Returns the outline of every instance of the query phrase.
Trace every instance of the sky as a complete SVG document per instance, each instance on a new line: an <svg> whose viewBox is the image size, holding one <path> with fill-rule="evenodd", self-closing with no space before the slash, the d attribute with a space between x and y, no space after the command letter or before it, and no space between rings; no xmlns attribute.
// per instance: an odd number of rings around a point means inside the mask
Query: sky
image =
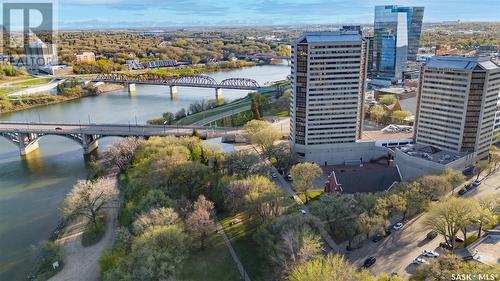
<svg viewBox="0 0 500 281"><path fill-rule="evenodd" d="M373 11L375 5L386 5L393 4L409 6L425 6L424 22L432 22L460 20L465 21L500 21L500 0L394 0L390 2L367 0L144 0L140 1L126 0L58 0L58 20L60 29L71 28L101 28L142 27L149 28L173 26L233 26L266 25L315 24L358 23L373 23Z"/></svg>

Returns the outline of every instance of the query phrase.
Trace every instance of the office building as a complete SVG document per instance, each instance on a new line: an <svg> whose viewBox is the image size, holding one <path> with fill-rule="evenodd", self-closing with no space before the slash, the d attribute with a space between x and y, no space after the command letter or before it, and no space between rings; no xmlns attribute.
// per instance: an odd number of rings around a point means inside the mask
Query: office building
<svg viewBox="0 0 500 281"><path fill-rule="evenodd" d="M26 45L25 44L24 50L25 48L25 57L26 61L25 64L28 70L39 70L45 68L49 66L57 65L58 60L57 53L57 49L55 44L47 44L39 40Z"/></svg>
<svg viewBox="0 0 500 281"><path fill-rule="evenodd" d="M364 88L366 76L366 54L367 44L358 31L339 31L333 32L304 33L292 46L292 85L293 93L291 99L291 142L299 160L326 163L330 163L334 157L341 158L337 152L360 139L363 115Z"/></svg>
<svg viewBox="0 0 500 281"><path fill-rule="evenodd" d="M487 156L492 140L494 128L495 116L500 89L500 66L488 58L484 57L438 56L432 58L422 67L421 71L418 95L415 139L417 144L429 145L440 150L471 154L479 158Z"/></svg>
<svg viewBox="0 0 500 281"><path fill-rule="evenodd" d="M415 61L419 46L424 7L401 7L400 6L375 6L374 33L374 62L375 66L373 76L380 79L386 79L394 81L402 79L402 74L406 67L407 61Z"/></svg>

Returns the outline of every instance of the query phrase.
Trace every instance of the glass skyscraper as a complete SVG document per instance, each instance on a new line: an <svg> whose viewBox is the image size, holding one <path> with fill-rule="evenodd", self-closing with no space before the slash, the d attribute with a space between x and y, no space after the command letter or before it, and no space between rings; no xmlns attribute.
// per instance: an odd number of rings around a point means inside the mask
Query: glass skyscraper
<svg viewBox="0 0 500 281"><path fill-rule="evenodd" d="M424 7L402 7L390 5L391 6L375 6L374 34L374 44L373 49L374 59L374 78L381 78L385 79L398 80L402 78L402 74L405 69L408 60L414 61L418 50L420 39Z"/></svg>

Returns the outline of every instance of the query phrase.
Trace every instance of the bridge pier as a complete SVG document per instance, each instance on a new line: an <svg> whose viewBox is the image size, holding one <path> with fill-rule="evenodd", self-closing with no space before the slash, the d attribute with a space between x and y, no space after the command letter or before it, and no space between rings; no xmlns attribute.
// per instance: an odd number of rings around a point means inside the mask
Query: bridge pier
<svg viewBox="0 0 500 281"><path fill-rule="evenodd" d="M129 83L128 85L127 83L128 91L129 95L131 96L135 96L136 94L136 84L134 83Z"/></svg>
<svg viewBox="0 0 500 281"><path fill-rule="evenodd" d="M84 155L89 154L93 151L98 148L98 144L97 137L94 135L89 135L83 134L82 137L82 144L84 152Z"/></svg>
<svg viewBox="0 0 500 281"><path fill-rule="evenodd" d="M178 91L177 86L169 86L170 90L170 97L171 99L175 99L176 96Z"/></svg>
<svg viewBox="0 0 500 281"><path fill-rule="evenodd" d="M20 133L19 136L19 140L20 156L24 156L31 152L36 150L39 148L38 139L34 134L28 133Z"/></svg>
<svg viewBox="0 0 500 281"><path fill-rule="evenodd" d="M222 99L223 98L222 93L222 88L215 88L215 96L216 100Z"/></svg>

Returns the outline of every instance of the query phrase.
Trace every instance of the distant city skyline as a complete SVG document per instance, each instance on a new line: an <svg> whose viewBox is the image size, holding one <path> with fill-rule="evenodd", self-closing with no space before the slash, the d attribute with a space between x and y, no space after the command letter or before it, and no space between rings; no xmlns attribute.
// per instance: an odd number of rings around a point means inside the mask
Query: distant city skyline
<svg viewBox="0 0 500 281"><path fill-rule="evenodd" d="M59 0L59 25L60 29L83 28L142 28L196 26L233 26L309 24L327 24L350 23L373 24L374 6L379 5L391 5L424 6L426 10L423 22L460 21L499 21L500 7L500 0L471 1L467 0L458 1L444 0L439 1L427 0L407 1L409 0L389 1L357 0L350 1L342 0L317 0L313 1L289 0L260 0L256 1L246 0L174 0L162 1L144 0L140 1L124 0Z"/></svg>

